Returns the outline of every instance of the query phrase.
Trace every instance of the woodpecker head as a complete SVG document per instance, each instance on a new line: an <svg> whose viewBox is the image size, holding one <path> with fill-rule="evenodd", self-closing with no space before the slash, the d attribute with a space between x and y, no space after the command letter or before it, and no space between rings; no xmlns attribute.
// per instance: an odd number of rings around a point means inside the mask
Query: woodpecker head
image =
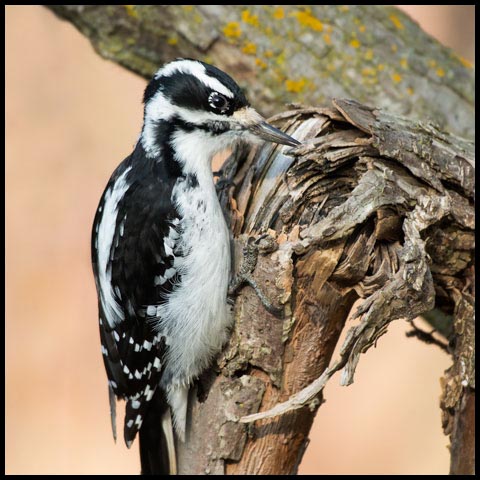
<svg viewBox="0 0 480 480"><path fill-rule="evenodd" d="M145 90L144 99L145 106L144 119L141 141L148 156L157 156L167 141L175 151L188 150L185 154L203 153L210 156L231 146L236 140L243 139L251 142L262 140L293 146L299 145L298 141L270 125L249 104L240 88L232 78L214 66L199 61L187 59L177 59L160 68Z"/></svg>

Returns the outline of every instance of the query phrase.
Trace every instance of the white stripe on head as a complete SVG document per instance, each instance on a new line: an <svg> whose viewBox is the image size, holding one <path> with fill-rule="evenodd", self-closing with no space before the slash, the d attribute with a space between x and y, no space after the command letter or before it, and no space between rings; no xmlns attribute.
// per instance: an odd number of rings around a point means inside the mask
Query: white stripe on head
<svg viewBox="0 0 480 480"><path fill-rule="evenodd" d="M207 75L205 67L202 63L194 60L186 60L182 59L171 62L159 69L155 75L155 79L163 76L167 77L177 72L190 74L194 76L204 83L207 86L213 90L218 92L230 98L234 98L234 94L224 85L217 79Z"/></svg>
<svg viewBox="0 0 480 480"><path fill-rule="evenodd" d="M157 140L157 121L167 121L176 116L186 122L199 125L208 122L216 121L220 122L233 121L234 119L227 116L201 110L194 110L174 105L165 97L160 90L146 103L144 126L140 139L148 156L156 156L160 154L161 148Z"/></svg>

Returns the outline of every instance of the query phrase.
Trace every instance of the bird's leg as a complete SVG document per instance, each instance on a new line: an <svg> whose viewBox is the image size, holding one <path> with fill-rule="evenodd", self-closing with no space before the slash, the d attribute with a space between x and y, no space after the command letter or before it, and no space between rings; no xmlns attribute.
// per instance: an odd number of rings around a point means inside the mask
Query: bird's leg
<svg viewBox="0 0 480 480"><path fill-rule="evenodd" d="M246 284L252 287L263 305L268 312L280 318L283 316L283 309L276 307L272 303L262 291L254 279L252 274L256 266L259 252L259 243L266 236L261 236L257 238L251 236L248 239L243 248L243 253L241 263L237 273L234 276L229 285L228 294L231 298L233 296Z"/></svg>

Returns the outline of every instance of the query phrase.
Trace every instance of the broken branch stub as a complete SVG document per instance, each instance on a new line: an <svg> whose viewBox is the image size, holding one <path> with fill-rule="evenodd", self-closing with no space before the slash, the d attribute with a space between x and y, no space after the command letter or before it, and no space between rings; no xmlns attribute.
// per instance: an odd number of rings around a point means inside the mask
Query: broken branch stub
<svg viewBox="0 0 480 480"><path fill-rule="evenodd" d="M411 319L436 307L448 314L455 314L454 322L466 316L465 309L460 309L458 296L469 305L470 297L460 289L444 288L445 275L455 278L463 287L468 286L467 272L472 268L474 248L473 238L474 152L472 143L437 130L434 126L394 116L349 100L333 100L334 108L299 108L277 117L288 125L287 133L304 142L302 146L283 155L291 156L291 160L271 156L271 146L259 153L262 177L271 179L268 186L248 174L236 192L240 195L245 188L250 192L249 204L242 206L243 231L253 235L268 228L279 231L283 249L287 243L296 261L294 269L299 267L301 258L317 250L321 251L338 242L348 240L337 266L323 282L333 281L345 294L353 290L363 301L354 316L360 319L359 324L349 330L338 359L313 382L286 400L269 409L242 417L239 421L246 423L269 418L301 408L314 401L334 372L343 369L341 384L352 384L359 357L385 333L390 322L400 318ZM450 398L459 408L463 389L471 388L473 353L463 343L473 343L470 335L462 344L457 377L453 382L461 386L452 394L452 387L446 397L452 415ZM299 239L290 239L289 234L295 227ZM268 175L272 170L282 173L281 178ZM282 164L273 167L268 162Z"/></svg>
<svg viewBox="0 0 480 480"><path fill-rule="evenodd" d="M192 401L190 443L196 446L195 462L187 447L179 446L180 473L276 474L294 472L305 449L316 409L322 403L322 390L334 372L342 370L341 384L351 384L360 357L386 332L391 321L402 318L411 319L436 307L454 318L454 336L463 335L463 341L455 343L454 366L446 375L443 405L446 429L453 436L462 422L456 413L465 411L464 392L472 390L473 354L471 350L471 299L467 294L474 253L473 166L473 144L425 124L417 123L347 100L335 100L332 107L297 107L271 120L304 144L295 149L266 143L259 151L237 150L223 167L226 177L220 194L221 202L230 212L230 226L235 238L235 264L241 265L241 251L249 238L255 238L260 249L251 276L270 303L283 311L280 319L266 311L252 287L244 286L234 304L235 325L228 344L217 364L221 372L207 380L208 398ZM330 360L354 301L362 300L355 314L359 322L349 329L337 360ZM248 385L255 401L248 401L239 385Z"/></svg>

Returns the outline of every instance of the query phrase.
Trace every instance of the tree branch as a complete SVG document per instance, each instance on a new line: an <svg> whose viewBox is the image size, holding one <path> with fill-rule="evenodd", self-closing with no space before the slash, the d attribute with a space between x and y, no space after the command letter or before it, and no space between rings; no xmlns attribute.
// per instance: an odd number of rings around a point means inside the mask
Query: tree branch
<svg viewBox="0 0 480 480"><path fill-rule="evenodd" d="M406 15L394 7L311 5L307 6L229 5L139 5L131 6L109 5L50 5L50 9L62 18L70 21L89 38L98 53L149 79L161 64L176 57L189 57L207 61L230 73L246 88L252 104L266 115L271 115L281 110L286 102L303 102L309 104L324 104L334 97L350 98L418 119L433 121L443 129L470 138L474 137L474 71L469 63L438 43L425 33Z"/></svg>

